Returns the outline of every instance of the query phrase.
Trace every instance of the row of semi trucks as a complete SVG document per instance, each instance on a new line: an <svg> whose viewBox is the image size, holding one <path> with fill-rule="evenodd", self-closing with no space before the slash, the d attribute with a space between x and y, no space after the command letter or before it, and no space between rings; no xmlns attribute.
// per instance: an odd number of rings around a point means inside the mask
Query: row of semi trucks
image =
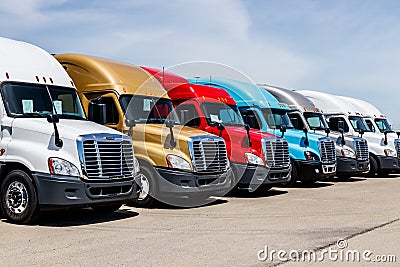
<svg viewBox="0 0 400 267"><path fill-rule="evenodd" d="M111 212L128 202L143 207L150 207L158 201L181 207L201 205L213 200L209 196L222 196L236 190L245 190L249 192L265 191L274 186L284 185L289 186L297 182L311 183L335 176L346 178L363 174L371 176L388 174L399 171L400 142L384 115L371 105L358 100L309 91L292 91L280 88L215 77L187 79L173 73L97 57L77 54L51 55L38 47L22 42L0 38L0 51L2 59L0 63L1 98L0 103L0 202L1 212L8 220L19 223L29 223L37 218L41 210L63 207L89 207L102 212Z"/></svg>

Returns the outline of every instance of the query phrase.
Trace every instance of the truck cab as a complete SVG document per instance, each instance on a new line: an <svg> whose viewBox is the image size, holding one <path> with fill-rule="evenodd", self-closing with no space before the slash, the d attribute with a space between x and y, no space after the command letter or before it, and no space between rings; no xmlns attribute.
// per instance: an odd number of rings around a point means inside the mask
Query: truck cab
<svg viewBox="0 0 400 267"><path fill-rule="evenodd" d="M291 168L289 156L288 144L286 140L271 134L263 133L257 130L246 128L235 102L228 93L223 90L218 88L189 83L186 79L177 75L150 68L143 68L160 80L173 102L179 116L180 115L184 124L199 129L221 136L227 142L228 157L235 176L235 181L239 189L247 189L251 192L256 190L260 191L264 191L270 188L274 185L285 183L290 179Z"/></svg>
<svg viewBox="0 0 400 267"><path fill-rule="evenodd" d="M286 114L287 110L287 106L281 103L273 102L268 101L265 97L267 93L256 85L234 80L217 78L213 77L211 81L208 79L201 80L197 79L192 80L193 83L199 83L220 88L226 91L235 99L245 123L249 124L251 128L265 133L276 134L281 134L281 130L284 131L284 136L289 144L290 157L292 164L292 172L291 179L286 185L293 185L298 180L307 183L313 183L318 180L324 179L335 173L336 165L335 151L331 148L333 145L330 140L323 136L295 130ZM320 160L323 156L323 162Z"/></svg>
<svg viewBox="0 0 400 267"><path fill-rule="evenodd" d="M97 107L105 106L107 116L105 122L97 121L109 127L131 135L136 156L139 162L140 167L142 190L136 205L147 207L151 206L158 201L181 207L191 207L201 205L214 200L208 196L221 196L230 190L231 180L231 172L227 156L225 141L221 138L203 131L180 125L171 101L161 84L153 77L136 65L91 56L75 54L62 54L54 56L63 66L74 81L86 112L96 120L100 117L95 115L98 108L91 109L91 106Z"/></svg>
<svg viewBox="0 0 400 267"><path fill-rule="evenodd" d="M400 132L395 132L393 129L391 124L386 116L377 108L369 102L358 99L342 96L338 96L344 99L354 105L355 108L360 111L371 131L379 135L384 135L386 142L394 143L396 150L398 159L400 160Z"/></svg>
<svg viewBox="0 0 400 267"><path fill-rule="evenodd" d="M353 104L346 100L337 96L325 93L305 90L297 91L308 98L317 106L322 109L328 121L328 124L331 130L338 132L340 127L347 134L363 137L367 140L369 151L370 170L368 176L372 177L376 175L385 176L390 173L399 171L399 164L395 147L394 142L386 142L383 134L377 134L372 132L368 126L362 114Z"/></svg>
<svg viewBox="0 0 400 267"><path fill-rule="evenodd" d="M367 141L363 138L346 133L341 133L337 131L331 131L328 136L335 142L335 146L337 158L337 168L336 173L339 178L348 178L357 175L367 173L369 170L369 154ZM288 104L291 109L288 113L289 118L295 122L295 129L302 130L305 126L308 131L323 135L328 127L324 115L318 107L311 101L303 95L291 90L265 85L261 87L265 89L280 101Z"/></svg>
<svg viewBox="0 0 400 267"><path fill-rule="evenodd" d="M46 209L78 207L91 207L96 210L115 211L124 203L136 199L139 194L139 187L135 180L138 169L130 138L118 132L87 120L73 82L59 63L47 52L33 45L0 37L0 84L1 88L0 109L1 132L0 137L0 202L1 212L9 221L17 223L30 223L37 219L41 211Z"/></svg>

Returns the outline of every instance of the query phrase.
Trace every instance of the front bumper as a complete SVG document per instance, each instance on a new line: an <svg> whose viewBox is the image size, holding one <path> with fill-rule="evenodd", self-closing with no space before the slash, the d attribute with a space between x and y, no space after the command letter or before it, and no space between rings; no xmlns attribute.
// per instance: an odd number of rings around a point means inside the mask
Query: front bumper
<svg viewBox="0 0 400 267"><path fill-rule="evenodd" d="M238 187L247 188L257 187L262 184L267 185L273 185L282 184L286 182L290 179L291 171L291 167L279 169L269 169L264 167L258 166L249 165L241 163L231 162L231 166L235 171L237 181L235 181Z"/></svg>
<svg viewBox="0 0 400 267"><path fill-rule="evenodd" d="M377 156L378 160L378 163L381 170L388 171L396 173L399 173L400 171L399 160L395 157Z"/></svg>
<svg viewBox="0 0 400 267"><path fill-rule="evenodd" d="M369 171L369 160L361 161L359 161L353 158L349 158L339 157L337 159L337 173L338 175L343 174L360 174L365 173Z"/></svg>
<svg viewBox="0 0 400 267"><path fill-rule="evenodd" d="M293 164L297 164L298 170L297 168L298 174L299 181L300 180L306 182L314 182L319 180L323 180L328 178L336 173L336 164L324 164L318 161L295 160Z"/></svg>
<svg viewBox="0 0 400 267"><path fill-rule="evenodd" d="M158 182L158 194L165 196L175 196L179 195L188 196L194 193L207 193L211 195L214 193L218 193L222 191L227 191L230 189L232 180L232 170L230 169L224 173L212 174L208 173L204 174L200 173L185 172L163 168L155 168L159 177L157 178Z"/></svg>
<svg viewBox="0 0 400 267"><path fill-rule="evenodd" d="M32 175L36 185L39 203L40 206L47 207L58 206L62 207L77 206L89 206L103 203L105 204L113 202L125 202L136 199L138 198L140 189L134 178L122 181L108 181L94 182L84 181L77 177L64 176L41 173L35 173Z"/></svg>

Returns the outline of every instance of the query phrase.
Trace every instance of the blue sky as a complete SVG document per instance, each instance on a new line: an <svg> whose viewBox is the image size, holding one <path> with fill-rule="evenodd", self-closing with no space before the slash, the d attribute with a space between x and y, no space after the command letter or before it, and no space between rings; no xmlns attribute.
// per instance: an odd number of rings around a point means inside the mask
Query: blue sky
<svg viewBox="0 0 400 267"><path fill-rule="evenodd" d="M255 81L293 89L310 89L360 98L373 103L388 115L394 125L400 129L399 85L400 55L400 1L392 0L371 1L365 0L328 1L274 0L259 1L253 0L187 1L117 0L110 1L78 0L0 0L0 36L26 41L40 46L52 53L74 52L94 55L154 67L169 66L190 61L214 61L229 65L243 72Z"/></svg>

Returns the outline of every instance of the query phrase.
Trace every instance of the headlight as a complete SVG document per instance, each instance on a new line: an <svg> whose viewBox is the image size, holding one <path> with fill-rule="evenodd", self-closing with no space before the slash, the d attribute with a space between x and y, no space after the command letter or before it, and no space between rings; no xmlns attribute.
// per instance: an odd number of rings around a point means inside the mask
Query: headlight
<svg viewBox="0 0 400 267"><path fill-rule="evenodd" d="M139 173L140 171L140 167L139 162L135 156L134 158L134 166L135 174Z"/></svg>
<svg viewBox="0 0 400 267"><path fill-rule="evenodd" d="M73 164L65 160L58 158L49 158L48 162L49 168L51 174L65 175L72 176L80 176L80 173L77 167Z"/></svg>
<svg viewBox="0 0 400 267"><path fill-rule="evenodd" d="M257 165L262 165L262 166L264 165L264 161L261 158L254 154L250 153L245 153L245 159L248 164Z"/></svg>
<svg viewBox="0 0 400 267"><path fill-rule="evenodd" d="M319 160L319 156L316 154L310 151L305 151L304 154L306 160L320 161Z"/></svg>
<svg viewBox="0 0 400 267"><path fill-rule="evenodd" d="M387 157L396 157L396 152L390 149L385 149L384 152Z"/></svg>
<svg viewBox="0 0 400 267"><path fill-rule="evenodd" d="M191 171L192 169L188 161L178 156L174 155L167 155L167 161L168 165L170 168L186 170Z"/></svg>
<svg viewBox="0 0 400 267"><path fill-rule="evenodd" d="M354 152L348 149L343 149L342 148L341 153L343 157L352 158L356 158L356 156Z"/></svg>

